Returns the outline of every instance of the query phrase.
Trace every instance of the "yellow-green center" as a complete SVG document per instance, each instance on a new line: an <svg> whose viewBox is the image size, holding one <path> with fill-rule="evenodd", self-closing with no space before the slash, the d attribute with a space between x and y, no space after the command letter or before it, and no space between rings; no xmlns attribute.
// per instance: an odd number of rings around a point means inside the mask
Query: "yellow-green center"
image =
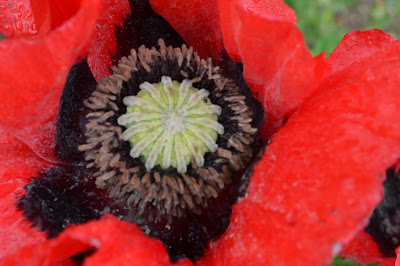
<svg viewBox="0 0 400 266"><path fill-rule="evenodd" d="M208 152L214 152L218 147L216 143L219 134L224 134L224 128L218 121L218 117L221 113L221 107L210 102L208 90L202 89L193 88L191 80L185 80L181 83L174 81L169 77L163 76L160 83L152 84L145 82L138 87L142 90L135 96L124 97L123 101L127 108L127 113L119 117L118 124L127 128L122 135L122 139L130 142L131 146L130 156L134 158L142 158L148 171L158 165L165 169L173 167L180 173L185 173L189 164L193 161L198 166L202 166L204 162L204 155Z"/></svg>

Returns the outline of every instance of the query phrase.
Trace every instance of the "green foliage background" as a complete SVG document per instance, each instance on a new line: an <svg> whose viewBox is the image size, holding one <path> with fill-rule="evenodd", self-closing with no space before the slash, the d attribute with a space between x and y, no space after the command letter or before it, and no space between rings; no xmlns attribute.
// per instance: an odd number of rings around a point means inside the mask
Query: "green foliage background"
<svg viewBox="0 0 400 266"><path fill-rule="evenodd" d="M364 265L360 265L348 259L341 259L339 256L332 261L332 266L378 266L378 264L372 264Z"/></svg>
<svg viewBox="0 0 400 266"><path fill-rule="evenodd" d="M400 38L400 0L303 0L286 0L285 2L295 10L298 18L298 26L304 34L306 42L313 54L318 54L323 51L326 51L327 55L333 51L344 35L350 31L358 29L365 30L373 28L377 28L383 30L396 38Z"/></svg>

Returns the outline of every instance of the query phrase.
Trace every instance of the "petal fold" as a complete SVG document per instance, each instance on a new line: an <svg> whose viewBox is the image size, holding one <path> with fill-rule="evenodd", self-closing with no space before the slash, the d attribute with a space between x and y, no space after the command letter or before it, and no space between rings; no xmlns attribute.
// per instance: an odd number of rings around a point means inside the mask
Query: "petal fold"
<svg viewBox="0 0 400 266"><path fill-rule="evenodd" d="M154 11L159 14L170 23L173 28L179 33L188 44L188 45L193 47L200 57L204 59L211 57L217 62L219 61L223 46L222 36L219 22L218 7L218 0L200 0L196 1L178 0L149 0Z"/></svg>
<svg viewBox="0 0 400 266"><path fill-rule="evenodd" d="M268 139L303 102L306 98L312 94L326 76L329 69L322 54L313 59L306 46L301 33L295 24L295 16L292 10L287 7L283 1L260 1L220 0L219 5L222 12L220 18L226 48L229 54L242 61L244 65L244 76L253 93L263 105L267 115L266 123L264 125L263 138Z"/></svg>
<svg viewBox="0 0 400 266"><path fill-rule="evenodd" d="M70 257L86 252L94 250L94 254L85 259L84 265L132 265L133 262L136 265L169 265L169 257L161 241L153 240L144 234L138 226L132 223L120 221L110 215L105 215L102 219L84 224L69 227L55 239L48 240L40 244L28 246L19 250L16 254L7 257L0 262L1 265L33 265L53 265L56 263L61 263L67 266Z"/></svg>
<svg viewBox="0 0 400 266"><path fill-rule="evenodd" d="M344 36L342 40L337 47L329 56L327 59L328 66L329 64L333 72L340 71L347 67L351 66L351 64L359 62L365 60L390 46L396 42L395 38L378 29L371 29L373 30L361 31L357 30L349 33Z"/></svg>
<svg viewBox="0 0 400 266"><path fill-rule="evenodd" d="M116 31L116 26L123 27L123 20L130 11L129 2L128 0L103 0L101 12L91 39L88 58L88 62L94 76L98 80L102 78L103 76L111 74L110 69L114 65L112 56L115 55L117 48L117 43L115 31Z"/></svg>
<svg viewBox="0 0 400 266"><path fill-rule="evenodd" d="M35 40L7 40L0 42L0 58L3 63L0 67L0 96L1 100L0 105L0 125L25 143L43 158L54 161L54 143L55 123L59 105L60 96L68 72L71 66L82 52L90 38L99 14L101 2L100 0L82 0L78 9L74 15L59 26L52 30L43 38Z"/></svg>
<svg viewBox="0 0 400 266"><path fill-rule="evenodd" d="M287 122L273 138L260 162L256 165L248 190L249 194L234 206L230 227L218 242L212 245L209 256L202 261L211 265L245 265L249 259L255 264L261 264L266 261L272 265L316 265L328 264L333 256L337 256L343 245L349 242L356 232L364 228L373 209L382 199L382 184L386 169L394 165L400 156L400 75L398 71L400 67L400 42L381 53L377 54L367 62L359 63L329 78L318 92L293 116Z"/></svg>
<svg viewBox="0 0 400 266"><path fill-rule="evenodd" d="M395 261L395 258L389 258L385 257L381 254L377 245L372 236L371 236L362 229L351 241L344 246L340 253L340 257L348 258L360 264L365 264L380 263L380 266L385 265L394 265Z"/></svg>
<svg viewBox="0 0 400 266"><path fill-rule="evenodd" d="M42 241L46 237L36 229L32 228L28 221L23 219L22 213L17 210L15 205L17 198L21 196L23 192L23 186L29 182L30 177L35 175L44 167L49 165L35 154L25 145L17 139L11 136L6 132L0 129L0 258L10 254L14 253L22 247Z"/></svg>
<svg viewBox="0 0 400 266"><path fill-rule="evenodd" d="M240 33L242 25L233 19L238 16L239 8L242 8L252 14L257 14L267 19L274 21L286 22L295 26L297 20L295 12L282 0L264 0L260 1L252 0L236 1L220 0L218 2L219 6L220 22L224 40L225 47L230 57L236 61L240 61L241 57L241 54L239 50L239 45L237 37Z"/></svg>

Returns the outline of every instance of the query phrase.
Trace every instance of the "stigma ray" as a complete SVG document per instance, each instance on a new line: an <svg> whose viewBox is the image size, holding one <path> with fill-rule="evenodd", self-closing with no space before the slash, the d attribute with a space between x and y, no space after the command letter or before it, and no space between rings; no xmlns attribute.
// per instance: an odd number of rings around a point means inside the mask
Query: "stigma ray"
<svg viewBox="0 0 400 266"><path fill-rule="evenodd" d="M188 164L194 159L196 165L203 165L205 160L200 158L207 152L213 152L218 148L216 136L224 134L224 128L217 120L222 111L221 107L210 103L208 98L209 92L204 89L199 90L193 87L191 81L185 79L182 83L177 82L166 76L162 76L160 83L152 84L145 82L139 85L141 91L135 96L126 96L123 101L127 106L127 113L118 118L118 123L126 128L122 135L123 140L129 140L132 147L130 155L134 158L145 157L145 168L149 171L158 165L165 169L172 167L176 169L178 173L186 173ZM154 99L157 103L152 103L145 99ZM197 137L192 138L187 135L194 133ZM167 139L171 139L171 143L166 144ZM160 105L162 108L153 108ZM163 156L167 157L164 161Z"/></svg>

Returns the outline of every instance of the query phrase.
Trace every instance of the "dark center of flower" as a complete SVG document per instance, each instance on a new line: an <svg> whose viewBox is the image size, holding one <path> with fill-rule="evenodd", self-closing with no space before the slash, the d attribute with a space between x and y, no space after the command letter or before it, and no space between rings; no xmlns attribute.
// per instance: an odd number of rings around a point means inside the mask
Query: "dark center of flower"
<svg viewBox="0 0 400 266"><path fill-rule="evenodd" d="M166 47L163 40L159 40L159 50L140 47L138 53L133 49L130 56L121 58L118 67L113 68L114 74L101 80L96 89L85 103L89 110L85 134L88 140L78 148L86 153L87 167L96 169L96 183L99 188L107 188L111 196L125 201L135 220L144 216L151 220L161 221L167 219L170 224L173 217L184 217L188 214L200 214L225 188L237 174L241 174L254 153L250 147L254 143L258 130L251 125L253 115L246 103L246 96L240 94L240 90L233 81L222 76L220 68L213 66L211 60L202 60L184 45L180 48Z"/></svg>
<svg viewBox="0 0 400 266"><path fill-rule="evenodd" d="M184 45L179 48L168 47L160 39L158 49L141 46L130 51L129 56L120 59L117 67L113 67L113 74L96 82L86 60L77 63L71 70L62 96L57 128L57 156L64 163L44 170L39 177L32 178L32 184L26 185L26 193L18 202L18 207L32 223L53 238L67 226L98 219L104 214L111 213L120 219L136 223L149 236L160 239L164 243L172 262L185 256L195 261L204 253L204 249L210 240L216 240L228 227L231 210L238 197L244 195L251 173L248 169L260 148L258 130L263 119L263 110L244 82L241 65L234 63L225 53L221 54L221 67L214 66L211 59L201 60L193 50Z"/></svg>
<svg viewBox="0 0 400 266"><path fill-rule="evenodd" d="M152 84L145 82L138 87L142 90L135 96L124 97L123 102L127 106L127 113L118 118L118 124L127 128L122 135L122 139L130 142L131 146L130 156L134 158L144 157L145 167L149 171L159 164L164 170L173 167L179 173L186 173L188 165L192 160L197 167L204 166L204 154L209 151L214 152L218 147L216 143L218 134L224 134L224 127L218 122L218 117L221 113L221 107L210 103L208 98L209 92L204 89L199 90L192 87L192 82L186 79L181 83L174 81L169 77L163 76L160 83Z"/></svg>
<svg viewBox="0 0 400 266"><path fill-rule="evenodd" d="M244 195L251 173L251 165L261 147L257 132L263 120L263 111L260 103L256 101L243 79L243 69L241 63L234 63L224 51L220 51L219 66L214 66L211 59L201 60L193 50L183 45L184 41L163 18L153 12L148 1L129 1L135 14L128 14L122 27L115 27L118 46L115 58L121 58L110 76L96 82L86 59L79 62L71 68L62 96L57 126L56 146L57 156L63 164L45 169L25 187L26 193L18 201L18 207L33 224L53 238L69 225L99 219L103 214L110 213L122 220L134 222L148 235L161 240L168 251L171 261L186 257L195 262L203 253L210 240L217 240L229 225L232 206L240 196ZM122 116L140 114L140 119L127 123L117 123ZM160 37L177 48L167 47L161 39L157 48L145 48L142 44L152 47ZM151 142L148 136L157 130L162 130ZM158 118L142 119L146 115L153 115L158 113ZM128 99L135 101L141 103L131 104ZM135 149L133 158L130 152Z"/></svg>

